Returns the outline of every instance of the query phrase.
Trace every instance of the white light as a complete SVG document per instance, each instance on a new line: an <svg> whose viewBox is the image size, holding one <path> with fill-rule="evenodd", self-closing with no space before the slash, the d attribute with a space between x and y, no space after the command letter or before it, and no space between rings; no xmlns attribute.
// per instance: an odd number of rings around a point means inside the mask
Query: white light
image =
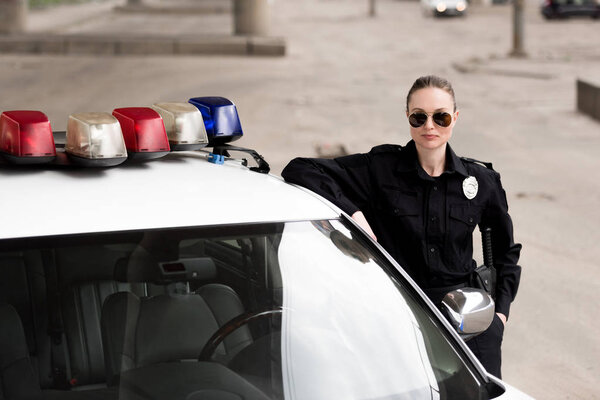
<svg viewBox="0 0 600 400"><path fill-rule="evenodd" d="M152 108L159 113L163 120L169 141L173 150L177 150L172 145L195 145L202 148L208 144L208 139L202 115L198 109L193 105L188 103L166 102L153 104Z"/></svg>
<svg viewBox="0 0 600 400"><path fill-rule="evenodd" d="M445 8L447 8L445 3L438 3L436 8L438 12L442 13L443 12L447 9Z"/></svg>
<svg viewBox="0 0 600 400"><path fill-rule="evenodd" d="M128 156L120 125L117 119L108 113L100 112L84 112L70 115L68 120L66 134L66 144L65 148L68 153L81 157L89 159L122 158Z"/></svg>
<svg viewBox="0 0 600 400"><path fill-rule="evenodd" d="M466 3L465 3L461 1L456 4L456 10L460 12L464 11L466 8Z"/></svg>

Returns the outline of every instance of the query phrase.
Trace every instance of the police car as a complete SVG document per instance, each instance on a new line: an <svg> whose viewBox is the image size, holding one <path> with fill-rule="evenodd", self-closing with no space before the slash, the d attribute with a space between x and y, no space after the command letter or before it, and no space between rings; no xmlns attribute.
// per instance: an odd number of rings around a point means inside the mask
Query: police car
<svg viewBox="0 0 600 400"><path fill-rule="evenodd" d="M523 399L529 397L487 374L459 337L485 330L493 312L488 298L475 290L461 289L446 300L446 317L430 303L403 270L345 214L324 199L268 173L268 163L255 151L230 144L243 135L235 105L222 97L202 97L183 102L166 102L153 105L69 115L66 132L53 132L47 117L41 111L4 111L0 117L1 186L0 261L0 398L79 399L404 399Z"/></svg>

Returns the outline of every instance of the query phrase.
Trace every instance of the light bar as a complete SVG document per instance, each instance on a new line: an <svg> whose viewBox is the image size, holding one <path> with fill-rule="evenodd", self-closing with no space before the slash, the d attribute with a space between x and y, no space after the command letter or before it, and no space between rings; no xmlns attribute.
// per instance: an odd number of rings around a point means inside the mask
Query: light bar
<svg viewBox="0 0 600 400"><path fill-rule="evenodd" d="M129 159L152 159L159 158L167 154L170 150L169 143L164 124L160 115L152 109L147 107L130 107L114 109L112 114L120 123Z"/></svg>
<svg viewBox="0 0 600 400"><path fill-rule="evenodd" d="M84 112L70 115L68 120L66 134L66 144L65 149L71 160L76 163L87 166L112 166L120 164L127 159L127 153L125 144L119 121L109 113L101 112Z"/></svg>
<svg viewBox="0 0 600 400"><path fill-rule="evenodd" d="M202 116L196 107L188 103L167 102L152 104L152 108L159 113L163 120L171 149L176 151L181 150L196 150L205 147L208 143L208 139Z"/></svg>
<svg viewBox="0 0 600 400"><path fill-rule="evenodd" d="M39 111L32 111L22 110L20 111L9 111L3 112L0 116L0 152L5 158L14 163L19 164L31 164L46 163L55 159L56 155L56 151L50 123L46 115Z"/></svg>
<svg viewBox="0 0 600 400"><path fill-rule="evenodd" d="M222 97L197 97L189 99L189 102L198 108L202 114L209 141L209 146L213 146L231 142L243 137L243 133L236 107L230 100Z"/></svg>

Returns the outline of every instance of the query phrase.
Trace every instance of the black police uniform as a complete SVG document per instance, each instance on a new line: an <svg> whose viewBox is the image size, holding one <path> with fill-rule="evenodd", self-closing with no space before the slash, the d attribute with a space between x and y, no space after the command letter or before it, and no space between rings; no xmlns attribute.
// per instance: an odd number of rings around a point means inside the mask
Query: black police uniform
<svg viewBox="0 0 600 400"><path fill-rule="evenodd" d="M496 311L508 317L510 304L516 295L521 269L517 264L522 245L514 243L512 222L508 212L506 197L500 181L500 175L491 169L472 160L457 157L448 144L445 171L440 177L431 177L423 170L418 161L415 143L411 141L404 147L397 145L383 145L375 147L368 153L351 155L332 159L295 158L281 172L285 180L306 187L328 199L350 215L359 210L363 212L379 242L398 262L435 303L442 301L438 295L466 284L476 265L473 259L472 234L478 224L492 229L492 236L494 264L497 270ZM503 331L502 321L497 316L488 330L467 343L490 373L500 377L500 348ZM468 177L474 177L479 185L475 198L468 199L463 190L463 181Z"/></svg>

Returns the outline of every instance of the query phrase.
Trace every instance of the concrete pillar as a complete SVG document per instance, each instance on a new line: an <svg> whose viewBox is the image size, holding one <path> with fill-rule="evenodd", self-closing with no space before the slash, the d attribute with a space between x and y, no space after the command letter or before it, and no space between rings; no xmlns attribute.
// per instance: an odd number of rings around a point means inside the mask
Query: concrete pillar
<svg viewBox="0 0 600 400"><path fill-rule="evenodd" d="M525 2L524 0L513 0L513 48L509 55L515 57L526 57L527 55L524 48L524 24Z"/></svg>
<svg viewBox="0 0 600 400"><path fill-rule="evenodd" d="M21 33L26 30L27 4L27 0L0 0L0 34L6 34Z"/></svg>
<svg viewBox="0 0 600 400"><path fill-rule="evenodd" d="M143 1L144 0L127 0L127 6L137 6L142 5Z"/></svg>
<svg viewBox="0 0 600 400"><path fill-rule="evenodd" d="M237 35L252 35L265 36L269 33L270 21L270 8L272 0L234 0L234 33Z"/></svg>

